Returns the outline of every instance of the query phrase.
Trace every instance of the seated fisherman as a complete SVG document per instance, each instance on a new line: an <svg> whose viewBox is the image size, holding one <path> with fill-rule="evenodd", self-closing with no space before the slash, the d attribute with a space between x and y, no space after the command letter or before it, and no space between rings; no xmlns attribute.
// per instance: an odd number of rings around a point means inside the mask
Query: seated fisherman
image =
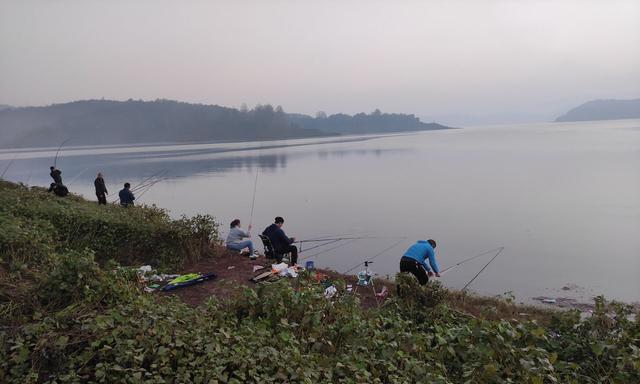
<svg viewBox="0 0 640 384"><path fill-rule="evenodd" d="M419 240L407 249L400 261L400 272L408 272L413 274L418 280L421 285L427 284L429 277L434 275L431 269L435 272L435 276L440 277L439 269L435 259L435 254L434 249L436 246L436 242L431 239L427 240ZM429 261L428 265L426 262L427 258Z"/></svg>
<svg viewBox="0 0 640 384"><path fill-rule="evenodd" d="M64 197L64 196L68 195L69 191L68 191L67 187L62 184L55 183L51 183L48 192L54 192L54 194L60 197Z"/></svg>
<svg viewBox="0 0 640 384"><path fill-rule="evenodd" d="M285 220L279 216L275 218L275 222L265 229L262 234L269 238L276 254L281 254L290 253L291 255L290 263L293 265L297 265L298 253L297 246L291 245L295 242L295 237L288 238L282 228Z"/></svg>
<svg viewBox="0 0 640 384"><path fill-rule="evenodd" d="M124 188L121 190L119 192L120 205L124 207L126 207L133 206L135 198L133 193L130 190L130 182L129 184L128 182L124 184Z"/></svg>
<svg viewBox="0 0 640 384"><path fill-rule="evenodd" d="M230 230L227 237L226 241L226 245L227 249L233 250L240 251L246 247L250 248L249 249L249 254L250 258L256 258L257 256L255 252L253 244L251 240L243 240L243 239L252 237L249 232L253 226L249 225L247 230L241 229L240 219L234 219L230 224Z"/></svg>

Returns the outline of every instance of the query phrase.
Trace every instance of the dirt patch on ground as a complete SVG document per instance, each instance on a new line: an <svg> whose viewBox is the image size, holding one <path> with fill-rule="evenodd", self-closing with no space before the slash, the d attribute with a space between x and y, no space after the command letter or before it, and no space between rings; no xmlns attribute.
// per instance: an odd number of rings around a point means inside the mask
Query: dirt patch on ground
<svg viewBox="0 0 640 384"><path fill-rule="evenodd" d="M240 289L247 287L253 287L257 285L250 280L256 275L271 270L272 261L262 256L253 261L246 256L221 248L216 250L215 257L199 261L185 267L182 273L191 273L195 272L216 274L217 278L194 285L178 289L161 294L177 296L186 303L192 306L198 306L210 297L229 298ZM395 293L395 285L391 282L373 279L375 288L379 294L386 286L387 296L375 296L372 286L356 286L357 279L356 275L346 276L333 271L316 269L315 272L324 275L331 283L336 284L340 281L344 281L344 287L351 285L353 293L359 296L362 305L366 308L378 306L388 297ZM254 267L264 267L254 272ZM293 279L289 277L281 277L285 279Z"/></svg>
<svg viewBox="0 0 640 384"><path fill-rule="evenodd" d="M254 287L258 284L251 281L254 276L271 270L272 260L267 259L262 256L254 260L221 247L214 249L215 256L186 266L181 273L214 273L217 277L199 284L161 293L163 295L175 295L188 304L195 307L201 304L211 297L223 299L229 298L243 288L248 287ZM537 319L543 323L548 321L553 311L533 306L512 305L501 299L476 296L454 291L450 293L448 300L451 305L464 313L483 318L500 319L521 319L525 320ZM322 269L316 269L313 274L320 274L321 279L325 279L341 290L351 286L353 294L357 295L363 308L373 308L383 304L385 300L396 295L395 283L381 278L374 278L375 292L372 286L358 286L356 275L343 275L334 271ZM385 296L375 295L384 289L388 292ZM296 279L288 277L280 277L284 279L291 279L295 286ZM261 268L254 271L255 266Z"/></svg>

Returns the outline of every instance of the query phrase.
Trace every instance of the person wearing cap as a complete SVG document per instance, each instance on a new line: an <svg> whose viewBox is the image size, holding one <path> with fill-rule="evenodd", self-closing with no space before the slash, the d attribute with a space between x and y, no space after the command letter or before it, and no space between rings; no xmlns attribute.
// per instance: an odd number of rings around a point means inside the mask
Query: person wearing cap
<svg viewBox="0 0 640 384"><path fill-rule="evenodd" d="M240 251L245 248L249 248L249 257L253 259L257 257L255 253L253 242L250 240L243 240L246 238L251 238L250 232L252 227L250 224L246 230L241 228L241 224L239 219L234 219L230 224L230 230L227 237L226 242L226 248L231 250Z"/></svg>
<svg viewBox="0 0 640 384"><path fill-rule="evenodd" d="M436 242L431 239L427 240L419 240L408 248L405 252L400 261L400 272L405 272L412 273L418 280L421 286L427 284L429 278L435 274L436 277L440 277L439 268L436 261L434 249L436 248Z"/></svg>
<svg viewBox="0 0 640 384"><path fill-rule="evenodd" d="M292 245L295 241L294 237L289 238L282 229L285 220L279 216L275 218L274 223L267 227L262 234L269 238L276 254L280 254L291 253L290 262L293 266L297 264L298 254L297 246Z"/></svg>

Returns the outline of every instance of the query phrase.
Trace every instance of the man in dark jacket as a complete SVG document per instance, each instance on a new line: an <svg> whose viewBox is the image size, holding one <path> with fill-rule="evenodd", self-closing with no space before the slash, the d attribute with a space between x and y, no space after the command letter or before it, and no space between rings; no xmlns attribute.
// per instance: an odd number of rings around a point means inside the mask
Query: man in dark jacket
<svg viewBox="0 0 640 384"><path fill-rule="evenodd" d="M126 207L133 206L133 202L135 198L133 194L130 190L130 183L125 183L123 189L119 191L119 195L120 203L123 207Z"/></svg>
<svg viewBox="0 0 640 384"><path fill-rule="evenodd" d="M99 204L106 205L106 194L108 194L104 180L102 174L99 172L97 175L97 177L94 182L95 190L98 201Z"/></svg>
<svg viewBox="0 0 640 384"><path fill-rule="evenodd" d="M262 234L269 238L276 254L290 253L291 257L290 261L292 265L297 264L298 254L297 246L291 245L295 242L295 237L288 238L282 228L285 220L281 217L276 217L275 222L265 229Z"/></svg>
<svg viewBox="0 0 640 384"><path fill-rule="evenodd" d="M62 184L55 183L51 183L48 192L54 192L54 194L60 197L64 197L68 195L68 191L67 187Z"/></svg>
<svg viewBox="0 0 640 384"><path fill-rule="evenodd" d="M53 166L51 166L50 169L50 176L53 178L54 182L54 183L62 185L61 171Z"/></svg>

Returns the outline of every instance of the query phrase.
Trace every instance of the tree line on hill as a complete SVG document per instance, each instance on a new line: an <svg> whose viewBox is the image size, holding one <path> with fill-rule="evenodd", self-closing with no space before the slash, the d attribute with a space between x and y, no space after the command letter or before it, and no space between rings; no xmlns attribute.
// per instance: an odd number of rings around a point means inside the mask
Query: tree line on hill
<svg viewBox="0 0 640 384"><path fill-rule="evenodd" d="M315 117L297 114L286 114L281 106L259 105L252 109L244 106L238 109L212 105L194 104L167 100L145 101L132 99L125 101L101 100L88 100L38 107L25 107L0 109L0 147L52 147L67 139L74 145L137 144L145 143L182 142L243 141L331 136L343 134L396 132L448 128L435 123L425 124L413 115L384 114L377 110L370 114L361 113L353 116L342 114L327 116L321 112Z"/></svg>

